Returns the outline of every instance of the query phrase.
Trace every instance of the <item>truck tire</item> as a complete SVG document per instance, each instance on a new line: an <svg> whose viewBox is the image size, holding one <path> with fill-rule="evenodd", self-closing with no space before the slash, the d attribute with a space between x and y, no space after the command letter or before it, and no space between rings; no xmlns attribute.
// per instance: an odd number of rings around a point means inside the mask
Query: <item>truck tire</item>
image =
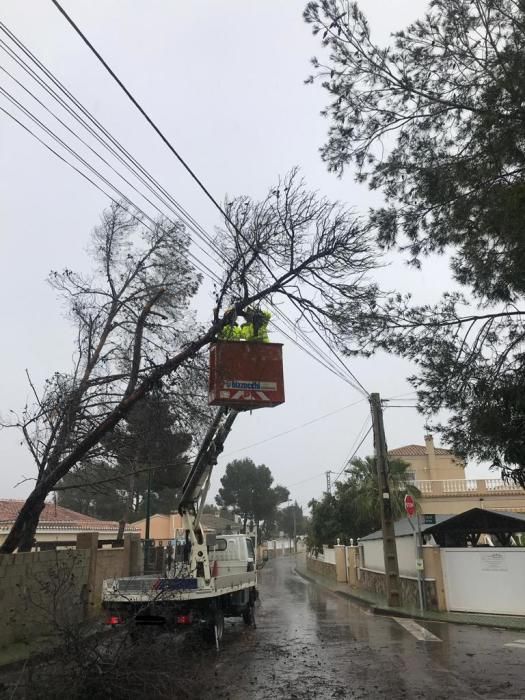
<svg viewBox="0 0 525 700"><path fill-rule="evenodd" d="M255 611L255 606L250 602L243 611L242 615L244 623L249 626L256 628Z"/></svg>
<svg viewBox="0 0 525 700"><path fill-rule="evenodd" d="M221 642L224 634L224 615L222 609L217 609L215 612L215 616L213 628L214 637L215 639L215 630L216 632L218 642Z"/></svg>
<svg viewBox="0 0 525 700"><path fill-rule="evenodd" d="M221 643L224 633L224 615L222 609L215 609L209 621L205 626L204 631L204 638L211 644Z"/></svg>

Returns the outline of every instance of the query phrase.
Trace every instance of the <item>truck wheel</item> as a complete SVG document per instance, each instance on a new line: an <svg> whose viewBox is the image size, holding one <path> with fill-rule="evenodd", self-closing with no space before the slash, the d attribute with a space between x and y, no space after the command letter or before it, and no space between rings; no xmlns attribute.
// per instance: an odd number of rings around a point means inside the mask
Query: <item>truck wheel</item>
<svg viewBox="0 0 525 700"><path fill-rule="evenodd" d="M222 610L219 609L215 611L214 627L213 631L214 635L214 638L216 634L216 642L221 642L224 634L224 615Z"/></svg>
<svg viewBox="0 0 525 700"><path fill-rule="evenodd" d="M204 637L209 643L218 645L222 640L224 632L224 615L222 610L218 609L213 612L213 614L204 629Z"/></svg>
<svg viewBox="0 0 525 700"><path fill-rule="evenodd" d="M245 624L254 628L256 627L255 612L255 608L253 604L248 604L244 610L242 614L243 620Z"/></svg>

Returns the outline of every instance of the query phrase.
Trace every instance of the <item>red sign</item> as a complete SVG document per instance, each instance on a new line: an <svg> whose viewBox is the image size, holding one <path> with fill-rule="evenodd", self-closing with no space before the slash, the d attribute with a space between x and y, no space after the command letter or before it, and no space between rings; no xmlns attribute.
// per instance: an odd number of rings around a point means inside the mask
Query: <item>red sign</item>
<svg viewBox="0 0 525 700"><path fill-rule="evenodd" d="M405 495L404 500L404 504L407 515L410 517L414 516L416 512L416 505L414 499L411 495Z"/></svg>

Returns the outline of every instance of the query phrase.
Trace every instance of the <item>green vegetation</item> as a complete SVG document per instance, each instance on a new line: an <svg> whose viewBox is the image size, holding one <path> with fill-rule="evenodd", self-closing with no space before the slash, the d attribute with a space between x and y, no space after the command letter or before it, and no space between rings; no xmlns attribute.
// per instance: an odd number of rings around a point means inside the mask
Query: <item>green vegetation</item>
<svg viewBox="0 0 525 700"><path fill-rule="evenodd" d="M246 532L247 521L252 520L259 533L262 520L265 524L265 530L273 526L277 513L277 509L280 504L288 500L289 492L284 486L272 485L274 480L269 468L264 465L256 465L250 458L240 460L234 460L227 465L216 500L217 504L222 507L227 507L242 518L243 526L242 532Z"/></svg>
<svg viewBox="0 0 525 700"><path fill-rule="evenodd" d="M373 295L366 309L351 303L338 309L341 332L348 340L347 352L392 351L417 363L419 372L412 379L420 407L430 418L445 408L452 418L434 426L458 455L489 461L506 476L525 486L525 298L525 152L523 147L525 84L525 14L523 2L515 0L432 0L422 18L393 35L386 46L374 42L367 19L356 3L345 0L309 1L304 16L328 53L321 59L313 58L314 73L308 81L320 80L330 99L324 114L329 120L328 139L321 152L329 169L340 174L349 167L358 181L381 193L383 204L371 211L370 224L383 248L397 248L409 262L420 267L426 255L449 253L453 275L468 294L445 294L437 305L417 305L410 297Z"/></svg>
<svg viewBox="0 0 525 700"><path fill-rule="evenodd" d="M309 503L312 513L308 536L309 547L313 550L320 550L323 544L334 544L338 538L347 545L351 539L355 540L381 528L380 502L375 461L373 457L352 459L347 481L336 483L335 494L331 495L326 493L321 500L313 500ZM395 520L404 515L403 501L406 494L410 494L416 498L421 494L410 482L407 472L408 464L400 460L390 460L389 465L389 476L392 506Z"/></svg>

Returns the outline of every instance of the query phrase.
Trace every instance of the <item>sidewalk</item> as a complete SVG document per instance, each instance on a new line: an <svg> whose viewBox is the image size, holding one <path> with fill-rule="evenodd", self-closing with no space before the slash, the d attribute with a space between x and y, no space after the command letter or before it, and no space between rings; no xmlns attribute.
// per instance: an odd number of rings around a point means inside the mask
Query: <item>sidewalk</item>
<svg viewBox="0 0 525 700"><path fill-rule="evenodd" d="M418 609L396 608L386 605L384 598L375 593L351 587L347 584L336 582L315 574L306 568L306 557L298 556L295 563L296 572L304 578L337 594L352 600L357 603L368 608L373 614L384 615L458 624L475 625L525 631L525 617L476 613L447 612L431 611L422 611Z"/></svg>

